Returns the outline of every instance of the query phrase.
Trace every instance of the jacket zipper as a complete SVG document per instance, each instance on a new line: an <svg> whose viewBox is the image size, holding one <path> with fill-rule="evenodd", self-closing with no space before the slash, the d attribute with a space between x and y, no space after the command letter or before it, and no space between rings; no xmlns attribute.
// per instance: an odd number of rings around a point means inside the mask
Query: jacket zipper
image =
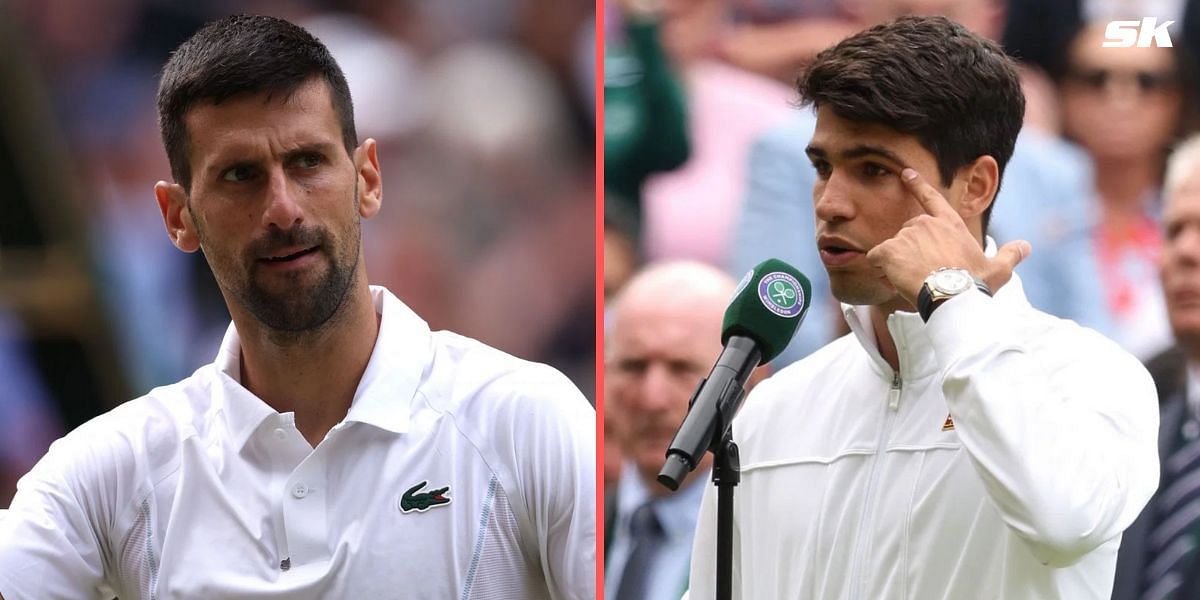
<svg viewBox="0 0 1200 600"><path fill-rule="evenodd" d="M866 551L865 547L873 537L870 532L873 528L874 508L873 497L878 477L878 465L885 451L886 442L897 413L902 389L902 382L899 372L895 370L888 396L888 401L884 422L877 440L876 451L868 475L868 485L865 493L863 513L851 561L851 579L850 598L856 600L862 597L863 562Z"/></svg>

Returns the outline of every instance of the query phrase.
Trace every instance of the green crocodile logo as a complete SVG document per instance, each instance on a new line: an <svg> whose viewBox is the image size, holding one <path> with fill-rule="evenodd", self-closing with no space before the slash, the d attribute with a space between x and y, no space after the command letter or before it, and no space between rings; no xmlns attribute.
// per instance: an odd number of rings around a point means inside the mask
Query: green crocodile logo
<svg viewBox="0 0 1200 600"><path fill-rule="evenodd" d="M451 498L445 495L451 487L447 486L425 492L417 492L422 488L427 485L429 481L422 481L409 489L401 496L400 507L402 512L407 513L414 511L423 512L433 507L447 504L451 502Z"/></svg>

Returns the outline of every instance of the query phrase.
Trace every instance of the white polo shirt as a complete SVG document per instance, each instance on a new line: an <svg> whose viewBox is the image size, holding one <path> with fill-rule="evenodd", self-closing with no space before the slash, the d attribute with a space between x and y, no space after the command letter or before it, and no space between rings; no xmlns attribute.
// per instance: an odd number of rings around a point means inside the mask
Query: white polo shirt
<svg viewBox="0 0 1200 600"><path fill-rule="evenodd" d="M100 598L234 598L593 599L595 595L595 417L591 406L566 377L548 366L526 362L454 333L436 332L384 288L371 287L376 309L382 316L378 339L347 416L313 449L295 427L293 413L277 413L239 384L240 343L231 324L216 360L180 383L157 389L88 422L55 443L45 457L21 481L7 518L0 519L0 592L6 600Z"/></svg>

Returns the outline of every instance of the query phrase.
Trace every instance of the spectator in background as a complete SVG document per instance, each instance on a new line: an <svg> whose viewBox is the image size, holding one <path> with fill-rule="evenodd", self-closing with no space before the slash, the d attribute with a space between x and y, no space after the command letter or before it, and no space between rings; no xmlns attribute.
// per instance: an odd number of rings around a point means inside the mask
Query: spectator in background
<svg viewBox="0 0 1200 600"><path fill-rule="evenodd" d="M606 205L617 201L624 206L615 208L635 218L635 226L641 209L641 189L645 179L653 173L677 168L687 160L689 151L685 100L681 84L661 43L661 26L666 0L622 0L619 4L621 11L612 15L623 24L619 32L609 37L605 49L605 68L604 173Z"/></svg>
<svg viewBox="0 0 1200 600"><path fill-rule="evenodd" d="M1031 242L1035 250L1016 270L1028 284L1027 295L1035 306L1057 316L1073 319L1106 332L1108 318L1096 299L1100 293L1095 266L1089 266L1083 215L1091 192L1088 158L1081 151L1038 128L1031 128L1026 120L997 198L988 231L999 243L1020 238ZM815 127L815 114L800 110L787 122L770 129L755 142L749 157L742 210L737 223L727 265L737 275L769 257L778 257L792 264L810 277L814 297L803 335L797 335L778 360L781 366L793 362L840 335L845 325L829 290L828 278L816 252L811 194L817 176L804 152ZM991 39L998 37L1001 23L995 0L954 0L908 3L891 0L864 0L857 10L861 16L881 22L904 15L913 6L932 6L966 19L965 26ZM1023 90L1028 95L1030 88L1023 80Z"/></svg>
<svg viewBox="0 0 1200 600"><path fill-rule="evenodd" d="M667 448L688 411L688 402L701 379L705 377L721 352L722 315L734 291L736 281L714 267L691 261L654 263L639 271L629 282L615 306L605 357L606 414L612 411L617 444L628 455L614 490L605 490L610 498L605 512L606 546L605 597L609 600L676 600L687 587L688 567L698 509L712 458L708 454L680 490L673 493L656 481Z"/></svg>
<svg viewBox="0 0 1200 600"><path fill-rule="evenodd" d="M563 369L591 395L595 364L595 166L589 150L574 138L569 113L548 69L522 49L493 43L462 45L431 63L427 81L433 109L420 139L422 156L402 172L419 180L424 189L401 188L402 202L425 204L447 230L460 230L449 270L440 273L444 305L450 307L457 330L519 356L540 359ZM487 98L486 111L479 110L481 98ZM419 264L419 254L406 263L393 264Z"/></svg>
<svg viewBox="0 0 1200 600"><path fill-rule="evenodd" d="M746 70L790 84L799 69L819 51L854 33L861 28L861 20L853 13L854 3L843 0L732 0L736 24L725 31L716 43L716 53L725 61Z"/></svg>
<svg viewBox="0 0 1200 600"><path fill-rule="evenodd" d="M1087 227L1089 248L1072 258L1083 261L1091 257L1098 266L1104 308L1112 323L1105 333L1144 361L1170 344L1170 334L1157 274L1161 240L1159 224L1161 186L1166 155L1174 141L1193 127L1190 68L1181 51L1169 48L1103 48L1105 22L1094 22L1082 26L1072 38L1057 73L1061 92L1065 135L1085 148L1094 163L1094 196L1079 217Z"/></svg>
<svg viewBox="0 0 1200 600"><path fill-rule="evenodd" d="M904 15L938 15L947 17L992 40L999 40L1003 33L1004 20L1009 0L843 0L847 10L864 27L879 23ZM1025 128L1035 128L1046 134L1058 135L1060 128L1057 97L1052 82L1043 69L1033 64L1018 63L1022 86L1026 99Z"/></svg>
<svg viewBox="0 0 1200 600"><path fill-rule="evenodd" d="M568 373L591 397L594 387L594 164L591 158L591 123L582 128L569 86L578 79L560 71L575 66L563 52L573 52L571 15L581 16L577 3L548 4L542 0L510 0L484 10L462 2L352 3L362 15L324 15L308 21L339 60L347 59L347 78L356 97L356 114L384 130L380 152L392 166L388 193L396 209L367 224L366 252L376 269L378 281L401 295L434 326L451 328L523 357L548 362ZM555 17L534 23L539 5Z"/></svg>
<svg viewBox="0 0 1200 600"><path fill-rule="evenodd" d="M785 120L791 112L789 103L795 95L781 83L725 63L714 53L714 44L731 21L731 0L668 0L661 28L662 42L683 79L688 109L688 131L692 155L681 168L649 178L642 190L642 246L646 259L690 258L716 265L724 264L735 219L741 204L745 165L750 142L766 128Z"/></svg>
<svg viewBox="0 0 1200 600"><path fill-rule="evenodd" d="M1158 390L1161 410L1159 444L1161 470L1160 487L1138 519L1123 535L1112 600L1139 600L1190 599L1200 596L1200 477L1200 137L1193 137L1174 152L1167 165L1163 194L1164 247L1162 252L1161 283L1175 346L1151 360L1148 366Z"/></svg>
<svg viewBox="0 0 1200 600"><path fill-rule="evenodd" d="M943 15L995 39L989 32L1000 34L1008 3L1004 0L961 1L953 0L733 0L738 24L722 35L717 45L717 53L729 63L790 84L801 67L821 50L863 28L903 14ZM1040 69L1024 65L1022 75L1027 99L1026 124L1057 133L1057 105L1052 84Z"/></svg>
<svg viewBox="0 0 1200 600"><path fill-rule="evenodd" d="M624 203L617 199L609 199L606 193L606 202L604 218L604 237L603 241L604 265L603 281L606 313L609 312L620 291L639 266L641 262L637 247L636 218L632 210L626 207Z"/></svg>
<svg viewBox="0 0 1200 600"><path fill-rule="evenodd" d="M86 117L75 131L81 163L95 188L89 222L92 261L98 273L98 290L112 319L121 357L134 390L144 391L179 380L212 359L212 348L217 347L230 319L201 256L176 252L162 233L161 219L147 192L169 167L159 141L153 101L155 72L130 66L106 73L103 85L92 86L74 109Z"/></svg>
<svg viewBox="0 0 1200 600"><path fill-rule="evenodd" d="M1200 3L1192 0L1058 0L1051 2L1043 0L1008 0L1003 46L1013 56L1025 62L1038 65L1045 71L1052 71L1061 65L1063 49L1082 23L1118 20L1140 20L1145 17L1154 17L1156 25L1171 21L1175 23L1168 28L1174 46L1184 48L1193 62L1200 62Z"/></svg>

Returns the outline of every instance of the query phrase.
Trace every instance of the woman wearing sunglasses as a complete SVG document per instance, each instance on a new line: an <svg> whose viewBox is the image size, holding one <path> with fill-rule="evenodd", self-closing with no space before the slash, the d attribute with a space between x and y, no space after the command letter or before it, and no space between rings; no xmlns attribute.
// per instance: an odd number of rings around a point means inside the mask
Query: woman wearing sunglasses
<svg viewBox="0 0 1200 600"><path fill-rule="evenodd" d="M1159 221L1161 187L1166 157L1173 144L1194 128L1193 76L1183 53L1171 47L1104 47L1106 20L1083 25L1069 41L1058 76L1062 106L1063 133L1085 149L1094 163L1094 201L1092 214L1085 216L1083 225L1089 229L1104 298L1100 299L1111 318L1110 336L1144 361L1172 344L1156 269L1162 242ZM1174 26L1168 30L1172 37L1180 37ZM1183 40L1175 39L1177 49Z"/></svg>

